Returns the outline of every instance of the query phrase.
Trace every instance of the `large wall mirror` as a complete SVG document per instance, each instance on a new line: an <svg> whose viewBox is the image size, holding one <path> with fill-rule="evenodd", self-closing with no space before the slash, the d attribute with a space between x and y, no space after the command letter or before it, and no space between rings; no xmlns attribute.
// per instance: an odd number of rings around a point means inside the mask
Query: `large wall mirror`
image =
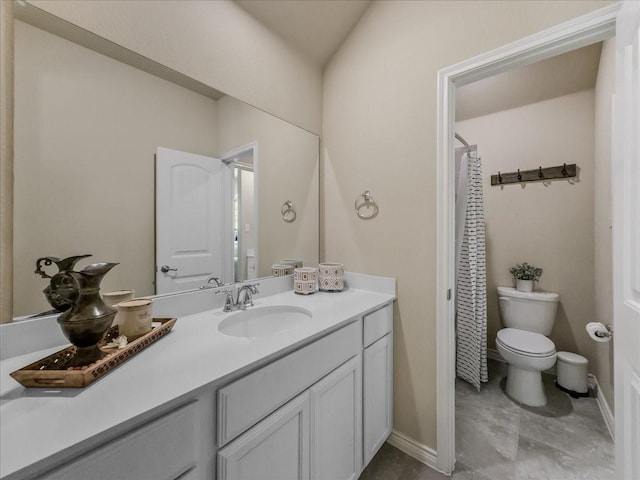
<svg viewBox="0 0 640 480"><path fill-rule="evenodd" d="M319 252L319 141L318 136L222 93L215 95L203 95L56 35L20 16L15 25L15 177L14 224L14 317L34 315L51 309L42 292L49 282L34 273L37 259L46 256L65 257L92 253L75 267L98 261L120 262L104 279L103 290L134 289L139 297L156 293L155 156L159 147L225 160L234 181L229 195L235 214L229 216L233 238L226 241L231 264L228 282L271 275L271 265L284 258L299 258L309 265L317 264ZM294 203L297 213L295 222L285 222L280 209L286 201ZM181 236L196 236L193 231L181 231Z"/></svg>

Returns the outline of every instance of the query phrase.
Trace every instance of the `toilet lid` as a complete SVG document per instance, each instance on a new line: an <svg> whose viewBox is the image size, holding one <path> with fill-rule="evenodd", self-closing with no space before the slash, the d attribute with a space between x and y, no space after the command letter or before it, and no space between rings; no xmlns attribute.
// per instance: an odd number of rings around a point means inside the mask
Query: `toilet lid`
<svg viewBox="0 0 640 480"><path fill-rule="evenodd" d="M497 341L501 343L505 348L531 356L546 356L555 353L555 344L549 339L541 334L513 328L504 328L499 331L497 335Z"/></svg>

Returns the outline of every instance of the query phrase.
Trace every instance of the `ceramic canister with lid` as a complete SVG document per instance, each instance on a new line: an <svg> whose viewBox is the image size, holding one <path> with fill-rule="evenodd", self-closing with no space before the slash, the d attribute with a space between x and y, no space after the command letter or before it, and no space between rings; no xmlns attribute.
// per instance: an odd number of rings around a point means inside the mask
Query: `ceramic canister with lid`
<svg viewBox="0 0 640 480"><path fill-rule="evenodd" d="M116 291L106 292L102 294L103 299L104 303L110 306L117 308L117 306L120 302L133 299L135 296L135 290L118 290ZM118 312L115 317L112 325L119 325L121 322L121 317Z"/></svg>
<svg viewBox="0 0 640 480"><path fill-rule="evenodd" d="M120 335L125 335L128 339L135 338L145 334L152 330L152 300L148 298L136 298L121 302L117 306L120 322L118 326Z"/></svg>

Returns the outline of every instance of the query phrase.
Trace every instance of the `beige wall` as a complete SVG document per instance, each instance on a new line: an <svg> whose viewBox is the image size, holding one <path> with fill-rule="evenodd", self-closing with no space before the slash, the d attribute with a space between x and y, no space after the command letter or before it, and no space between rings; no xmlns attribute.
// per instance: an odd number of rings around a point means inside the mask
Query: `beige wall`
<svg viewBox="0 0 640 480"><path fill-rule="evenodd" d="M600 60L600 64L595 91L595 200L594 216L595 246L594 266L595 276L594 301L595 305L594 320L607 324L611 323L613 318L613 299L611 218L612 214L611 193L611 136L612 96L614 92L615 40L611 39L604 42ZM597 378L602 391L611 409L614 409L613 378L613 343L600 343L592 342L590 359L591 363L590 368Z"/></svg>
<svg viewBox="0 0 640 480"><path fill-rule="evenodd" d="M0 323L10 322L12 318L13 300L12 292L13 288L13 155L13 112L14 60L13 17L13 2L0 1L0 43L1 47L0 56Z"/></svg>
<svg viewBox="0 0 640 480"><path fill-rule="evenodd" d="M187 0L179 1L144 0L113 1L109 0L29 0L28 3L230 95L316 133L321 131L321 73L319 68L295 51L274 34L230 0L202 1Z"/></svg>
<svg viewBox="0 0 640 480"><path fill-rule="evenodd" d="M600 7L610 2L582 1L537 2L468 1L453 2L378 1L372 5L325 69L323 84L323 259L345 262L349 270L397 277L398 299L395 315L395 429L432 448L436 448L436 304L436 82L438 70ZM380 206L380 214L373 221L361 221L353 211L353 201L364 189L369 189Z"/></svg>
<svg viewBox="0 0 640 480"><path fill-rule="evenodd" d="M594 89L580 92L456 123L456 130L469 142L477 145L482 161L487 250L488 348L495 348L495 336L501 327L496 291L498 285L513 286L513 278L508 268L524 261L543 268L543 273L535 288L559 293L560 301L557 319L550 337L554 342L558 351L568 351L590 356L591 341L585 330L586 323L594 320L594 238L593 231L594 197ZM536 182L492 187L490 181L491 174L559 165L576 162L579 169L579 181Z"/></svg>
<svg viewBox="0 0 640 480"><path fill-rule="evenodd" d="M216 102L208 98L91 51L24 23L16 22L15 204L15 227L14 316L31 314L50 309L41 292L48 282L33 273L36 259L45 256L63 257L87 253L94 254L90 261L115 261L120 263L103 281L103 290L134 288L139 295L153 294L154 262L154 154L158 145L210 156L215 155Z"/></svg>
<svg viewBox="0 0 640 480"><path fill-rule="evenodd" d="M258 146L257 170L254 163L254 169L257 173L258 193L258 239L258 276L271 275L271 265L287 258L300 258L308 265L316 265L319 260L319 170L318 159L319 153L318 136L256 109L226 95L217 102L219 120L218 139L220 155L255 141ZM283 222L281 211L282 204L291 199L297 212L297 219L291 223Z"/></svg>

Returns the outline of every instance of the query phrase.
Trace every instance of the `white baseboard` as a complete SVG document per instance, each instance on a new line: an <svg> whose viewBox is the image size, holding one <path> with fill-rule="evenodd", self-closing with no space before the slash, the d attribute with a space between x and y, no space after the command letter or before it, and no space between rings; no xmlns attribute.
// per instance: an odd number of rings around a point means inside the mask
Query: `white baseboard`
<svg viewBox="0 0 640 480"><path fill-rule="evenodd" d="M395 430L393 430L388 439L387 442L415 459L435 470L440 471L437 466L437 452L433 449L425 445L418 442L410 437Z"/></svg>
<svg viewBox="0 0 640 480"><path fill-rule="evenodd" d="M597 393L597 398L596 396L597 403L603 417L606 426L612 438L615 442L614 416L612 412L606 399L603 394L596 377L592 374L588 374L588 384L590 389L595 389Z"/></svg>
<svg viewBox="0 0 640 480"><path fill-rule="evenodd" d="M498 351L499 350L495 349L488 348L487 351L487 358L493 360L504 363L506 363L506 361Z"/></svg>

